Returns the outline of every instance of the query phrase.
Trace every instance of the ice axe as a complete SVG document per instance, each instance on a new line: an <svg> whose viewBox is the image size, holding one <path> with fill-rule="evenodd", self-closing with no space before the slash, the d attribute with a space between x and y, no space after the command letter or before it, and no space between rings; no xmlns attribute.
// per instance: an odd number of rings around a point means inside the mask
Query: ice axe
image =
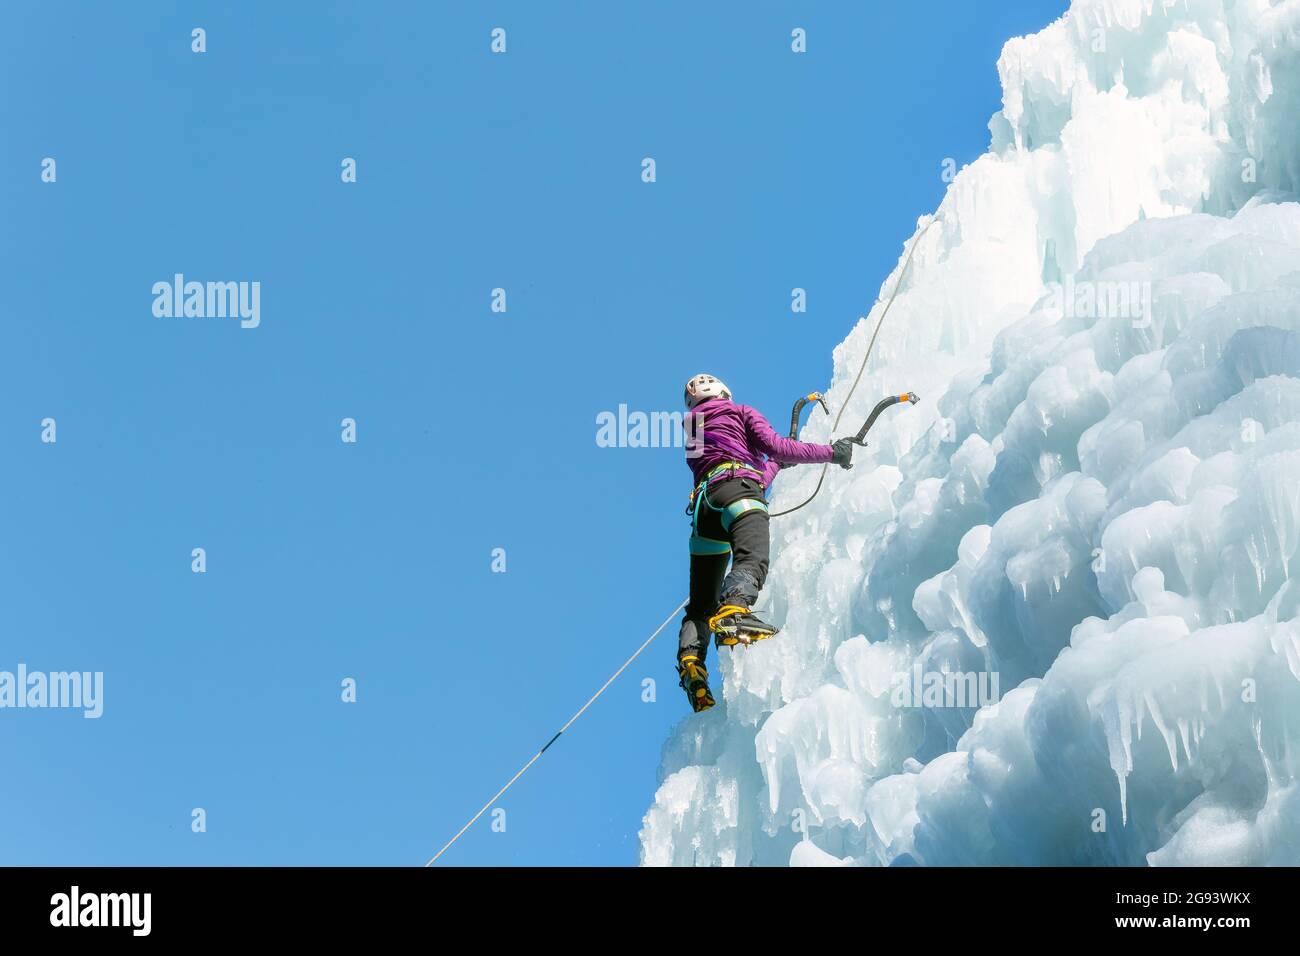
<svg viewBox="0 0 1300 956"><path fill-rule="evenodd" d="M791 423L789 435L789 439L797 439L801 413L805 406L813 402L820 404L824 412L829 415L829 409L823 395L819 392L814 391L805 396L800 397L793 406L791 417Z"/></svg>
<svg viewBox="0 0 1300 956"><path fill-rule="evenodd" d="M885 409L902 402L913 404L919 402L919 396L913 392L906 392L899 395L887 396L876 405L857 434L849 439L855 444L865 447L866 443L865 438L868 432Z"/></svg>

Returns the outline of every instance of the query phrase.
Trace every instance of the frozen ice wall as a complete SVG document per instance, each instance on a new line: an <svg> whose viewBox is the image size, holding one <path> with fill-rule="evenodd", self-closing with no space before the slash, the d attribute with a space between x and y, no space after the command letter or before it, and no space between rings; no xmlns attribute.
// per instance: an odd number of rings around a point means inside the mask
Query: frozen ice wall
<svg viewBox="0 0 1300 956"><path fill-rule="evenodd" d="M903 282L869 368L844 418L846 433L882 395L914 389L923 403L885 413L852 472L833 471L815 504L773 524L775 560L760 612L785 628L777 639L723 658L720 707L682 721L664 747L660 786L640 832L643 864L1300 864L1300 582L1300 388L1300 3L1259 0L1080 0L1040 34L1008 42L998 63L1004 94L987 153L956 176L905 277L896 267L881 295ZM843 404L881 303L836 348L832 408ZM818 475L807 467L782 474L773 495L778 509L806 498ZM804 438L828 440L828 420L814 415Z"/></svg>

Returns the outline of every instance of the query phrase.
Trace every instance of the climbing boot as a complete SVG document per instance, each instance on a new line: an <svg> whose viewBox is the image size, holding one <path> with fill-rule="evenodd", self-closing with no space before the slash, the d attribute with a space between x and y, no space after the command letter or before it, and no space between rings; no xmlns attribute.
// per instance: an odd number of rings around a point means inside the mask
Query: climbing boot
<svg viewBox="0 0 1300 956"><path fill-rule="evenodd" d="M681 686L685 690L693 711L697 713L704 711L714 706L715 702L708 685L708 672L696 656L685 656L678 661L678 672Z"/></svg>
<svg viewBox="0 0 1300 956"><path fill-rule="evenodd" d="M751 613L749 609L742 606L731 604L723 604L709 620L709 627L715 636L715 643L719 648L746 645L769 638L779 632L778 628L763 621Z"/></svg>

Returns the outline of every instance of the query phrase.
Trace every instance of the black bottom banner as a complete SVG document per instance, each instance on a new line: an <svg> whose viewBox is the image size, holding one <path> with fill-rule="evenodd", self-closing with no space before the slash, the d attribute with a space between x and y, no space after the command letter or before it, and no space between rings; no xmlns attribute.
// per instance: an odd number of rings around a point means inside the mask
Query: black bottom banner
<svg viewBox="0 0 1300 956"><path fill-rule="evenodd" d="M1256 931L1279 932L1295 922L1294 870L1011 869L767 870L268 868L15 868L0 870L0 916L8 938L37 936L93 944L113 938L207 943L218 941L380 941L428 935L431 940L471 932L479 945L515 937L541 941L571 939L576 929L674 942L681 929L672 925L686 900L691 920L725 917L735 934L765 940L778 924L788 933L792 919L804 932L887 919L892 933L919 942L998 940L1022 931L1054 932L1067 939L1099 935L1150 943L1196 935L1230 944Z"/></svg>

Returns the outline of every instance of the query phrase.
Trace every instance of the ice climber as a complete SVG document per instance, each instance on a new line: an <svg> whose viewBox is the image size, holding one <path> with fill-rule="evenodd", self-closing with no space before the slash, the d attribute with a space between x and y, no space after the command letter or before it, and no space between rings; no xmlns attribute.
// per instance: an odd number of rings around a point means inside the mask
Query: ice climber
<svg viewBox="0 0 1300 956"><path fill-rule="evenodd" d="M853 443L845 437L828 445L808 443L779 436L763 415L750 407L734 403L728 386L709 374L698 374L686 382L686 457L695 482L689 512L691 516L689 597L679 635L678 673L693 710L699 712L714 706L705 665L709 633L713 633L719 648L761 640L776 634L778 629L757 618L750 610L762 588L769 567L769 515L764 495L782 465L830 462L850 469Z"/></svg>

